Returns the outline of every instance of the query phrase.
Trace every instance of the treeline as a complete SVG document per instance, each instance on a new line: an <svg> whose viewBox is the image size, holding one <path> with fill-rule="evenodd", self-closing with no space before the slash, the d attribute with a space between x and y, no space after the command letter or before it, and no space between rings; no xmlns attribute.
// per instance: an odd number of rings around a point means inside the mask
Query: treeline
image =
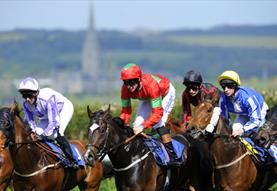
<svg viewBox="0 0 277 191"><path fill-rule="evenodd" d="M179 30L154 32L146 31L136 31L129 33L118 31L97 31L98 41L101 47L102 61L103 65L114 65L116 69L129 62L136 62L140 64L145 71L153 71L171 76L182 76L184 72L190 69L198 70L202 72L204 77L208 79L212 78L224 70L231 69L238 71L245 78L250 78L254 76L266 78L277 75L277 35L276 31L277 26L223 26L214 28L207 30ZM78 71L81 67L82 51L83 43L85 39L85 31L78 31L74 32L58 30L49 31L43 30L29 30L19 29L14 31L0 32L0 75L6 77L20 77L32 73L42 76L47 76L54 71Z"/></svg>

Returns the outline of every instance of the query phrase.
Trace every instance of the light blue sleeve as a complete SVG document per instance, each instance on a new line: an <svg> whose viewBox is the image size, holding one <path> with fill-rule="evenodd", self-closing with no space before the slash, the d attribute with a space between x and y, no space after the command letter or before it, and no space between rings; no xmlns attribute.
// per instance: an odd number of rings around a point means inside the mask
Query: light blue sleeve
<svg viewBox="0 0 277 191"><path fill-rule="evenodd" d="M244 126L243 128L245 132L249 131L250 130L261 126L262 119L261 118L261 107L256 99L252 97L249 97L247 100L245 97L244 103L244 107L246 107L248 112L249 120Z"/></svg>
<svg viewBox="0 0 277 191"><path fill-rule="evenodd" d="M45 130L46 134L50 131L54 129L56 127L60 125L60 114L58 108L56 99L55 95L52 95L49 99L46 104L47 108L48 118L49 123L46 129Z"/></svg>

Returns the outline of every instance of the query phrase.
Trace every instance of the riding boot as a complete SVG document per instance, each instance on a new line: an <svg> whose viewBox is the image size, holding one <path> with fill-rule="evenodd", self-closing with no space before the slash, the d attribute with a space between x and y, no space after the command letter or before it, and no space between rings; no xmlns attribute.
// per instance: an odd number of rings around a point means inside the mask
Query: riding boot
<svg viewBox="0 0 277 191"><path fill-rule="evenodd" d="M72 168L78 168L78 164L77 166L75 159L73 157L72 151L68 141L67 140L64 136L58 136L56 139L56 140L60 146L61 150L62 149L66 156L69 160L70 163L69 164L67 167Z"/></svg>
<svg viewBox="0 0 277 191"><path fill-rule="evenodd" d="M170 157L173 161L177 160L178 158L174 150L171 137L169 133L169 129L163 126L158 128L157 127L157 131L161 137L161 139Z"/></svg>
<svg viewBox="0 0 277 191"><path fill-rule="evenodd" d="M274 160L274 163L277 163L277 147L274 143L271 145L270 146L268 149L268 151L271 156Z"/></svg>

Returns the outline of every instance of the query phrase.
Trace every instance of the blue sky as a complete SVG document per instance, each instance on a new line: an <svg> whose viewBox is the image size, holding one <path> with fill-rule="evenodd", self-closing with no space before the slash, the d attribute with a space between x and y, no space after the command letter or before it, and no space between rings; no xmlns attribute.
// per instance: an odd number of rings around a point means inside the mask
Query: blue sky
<svg viewBox="0 0 277 191"><path fill-rule="evenodd" d="M122 30L128 31L143 28L143 29L160 30L187 28L200 28L204 29L220 25L260 25L277 24L277 1L263 0L252 0L248 1L244 0L148 0L94 0L93 4L94 6L95 24L97 29ZM92 4L87 0L0 0L0 31L11 30L17 28L50 29L82 30L87 28L88 22L89 8Z"/></svg>

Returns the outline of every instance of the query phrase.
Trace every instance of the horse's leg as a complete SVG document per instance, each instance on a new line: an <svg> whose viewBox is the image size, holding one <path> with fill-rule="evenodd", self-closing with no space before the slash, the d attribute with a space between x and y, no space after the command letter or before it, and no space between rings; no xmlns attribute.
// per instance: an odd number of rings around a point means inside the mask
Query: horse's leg
<svg viewBox="0 0 277 191"><path fill-rule="evenodd" d="M87 169L87 175L85 179L86 185L87 185L86 189L83 190L88 191L98 191L101 181L104 172L102 163L98 161L95 161L95 165L92 167L89 166Z"/></svg>
<svg viewBox="0 0 277 191"><path fill-rule="evenodd" d="M0 155L0 182L0 191L5 191L9 185L10 181L11 183L11 178L13 170L13 166L9 153L7 149L6 149L2 151Z"/></svg>

